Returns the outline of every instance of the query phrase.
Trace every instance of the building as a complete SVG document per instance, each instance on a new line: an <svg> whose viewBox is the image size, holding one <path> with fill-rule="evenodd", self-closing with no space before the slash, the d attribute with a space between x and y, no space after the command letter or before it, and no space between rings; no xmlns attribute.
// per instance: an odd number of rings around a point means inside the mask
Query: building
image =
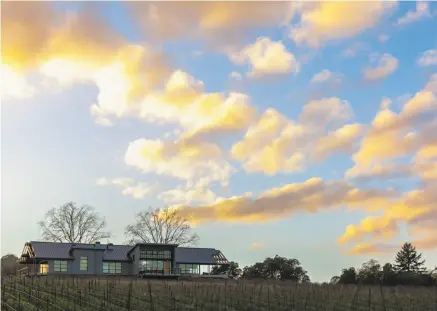
<svg viewBox="0 0 437 311"><path fill-rule="evenodd" d="M194 275L201 275L204 268L209 270L211 266L227 264L228 260L220 251L212 248L195 248L179 247L175 244L146 244L126 245L102 244L98 242L94 244L46 242L31 241L26 243L18 262L26 266L24 270L31 274L78 275L107 275L134 276L161 275L165 276Z"/></svg>

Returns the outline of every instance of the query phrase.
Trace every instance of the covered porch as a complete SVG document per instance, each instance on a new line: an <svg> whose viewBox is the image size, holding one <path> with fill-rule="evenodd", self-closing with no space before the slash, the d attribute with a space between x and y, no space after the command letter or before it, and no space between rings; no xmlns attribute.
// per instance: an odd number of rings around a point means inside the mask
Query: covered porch
<svg viewBox="0 0 437 311"><path fill-rule="evenodd" d="M191 276L204 277L213 276L212 271L214 266L219 266L229 264L229 262L222 252L218 250L212 249L206 249L184 248L180 252L177 264L176 274L180 276Z"/></svg>

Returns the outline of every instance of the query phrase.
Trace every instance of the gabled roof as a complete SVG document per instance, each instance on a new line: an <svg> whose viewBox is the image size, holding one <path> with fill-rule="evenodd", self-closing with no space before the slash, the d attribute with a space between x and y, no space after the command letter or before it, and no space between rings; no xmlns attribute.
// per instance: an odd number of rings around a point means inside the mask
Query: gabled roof
<svg viewBox="0 0 437 311"><path fill-rule="evenodd" d="M36 259L74 259L71 252L75 249L79 249L98 250L103 251L103 260L122 261L131 261L127 254L132 247L128 245L113 245L103 244L95 244L73 243L66 243L46 242L32 241L29 243L34 252Z"/></svg>
<svg viewBox="0 0 437 311"><path fill-rule="evenodd" d="M178 263L204 264L211 265L219 264L223 264L227 263L227 260L220 251L213 248L196 248L180 247L175 248L175 261ZM220 260L217 259L220 258Z"/></svg>
<svg viewBox="0 0 437 311"><path fill-rule="evenodd" d="M40 259L38 258L45 259L74 259L70 256L69 252L71 248L71 243L62 243L46 242L30 241L30 245L34 252L35 258Z"/></svg>
<svg viewBox="0 0 437 311"><path fill-rule="evenodd" d="M105 250L105 251L103 255L103 260L110 261L131 261L132 259L128 256L128 252L132 249L132 245L112 245L110 249Z"/></svg>

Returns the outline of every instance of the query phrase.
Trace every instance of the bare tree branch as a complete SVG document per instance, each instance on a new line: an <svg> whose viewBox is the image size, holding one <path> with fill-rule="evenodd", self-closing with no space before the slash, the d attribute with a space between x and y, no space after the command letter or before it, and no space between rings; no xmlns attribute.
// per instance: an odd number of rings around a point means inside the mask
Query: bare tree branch
<svg viewBox="0 0 437 311"><path fill-rule="evenodd" d="M85 205L78 207L74 202L69 202L57 208L50 209L46 214L44 220L38 222L39 225L42 231L42 238L47 241L59 242L82 243L91 243L100 240L110 238L110 233L104 231L106 224L105 219L100 216L92 207Z"/></svg>
<svg viewBox="0 0 437 311"><path fill-rule="evenodd" d="M167 208L144 211L137 214L134 223L126 227L125 234L128 238L130 244L141 243L152 243L175 244L185 246L196 245L199 238L197 234L191 232L192 228L188 218L183 217L175 210Z"/></svg>

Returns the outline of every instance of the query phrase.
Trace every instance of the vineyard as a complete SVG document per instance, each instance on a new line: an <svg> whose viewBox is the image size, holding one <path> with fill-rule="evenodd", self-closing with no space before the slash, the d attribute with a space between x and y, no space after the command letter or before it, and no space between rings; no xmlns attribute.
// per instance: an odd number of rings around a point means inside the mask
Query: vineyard
<svg viewBox="0 0 437 311"><path fill-rule="evenodd" d="M183 310L261 310L278 311L286 310L319 311L370 311L399 311L437 311L437 288L363 286L299 284L275 282L223 281L178 281L70 278L43 277L39 278L20 278L11 277L2 279L1 300L3 310L55 310L59 311L102 310L147 310L160 311Z"/></svg>

